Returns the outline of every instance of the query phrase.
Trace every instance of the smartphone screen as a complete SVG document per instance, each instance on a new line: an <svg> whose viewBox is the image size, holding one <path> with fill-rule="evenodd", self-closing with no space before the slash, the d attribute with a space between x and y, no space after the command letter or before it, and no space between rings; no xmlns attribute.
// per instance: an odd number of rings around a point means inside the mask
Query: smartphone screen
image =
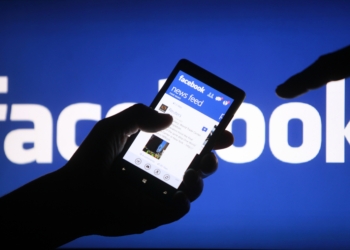
<svg viewBox="0 0 350 250"><path fill-rule="evenodd" d="M161 113L169 113L173 118L173 123L166 129L153 134L141 131L137 136L125 154L123 159L162 181L177 189L181 184L185 172L195 157L201 153L204 147L234 100L203 82L180 70L154 109Z"/></svg>

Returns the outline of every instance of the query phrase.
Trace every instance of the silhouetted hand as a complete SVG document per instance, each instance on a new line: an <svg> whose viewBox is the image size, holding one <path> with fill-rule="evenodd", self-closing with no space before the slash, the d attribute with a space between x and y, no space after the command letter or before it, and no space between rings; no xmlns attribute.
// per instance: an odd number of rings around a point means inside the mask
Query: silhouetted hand
<svg viewBox="0 0 350 250"><path fill-rule="evenodd" d="M293 98L297 96L305 93L309 90L315 89L320 87L326 84L331 81L334 81L346 78L350 76L350 46L349 46L332 53L321 56L312 64L304 70L288 79L285 83L282 84L277 87L276 92L280 97L287 98Z"/></svg>
<svg viewBox="0 0 350 250"><path fill-rule="evenodd" d="M184 216L189 210L191 201L195 200L201 194L203 187L203 177L214 173L217 167L217 160L214 154L208 154L202 160L199 172L192 169L187 171L184 177L185 184L188 188L186 193L180 192L175 194L170 204L162 204L116 177L113 171L113 162L124 146L128 136L136 132L140 129L147 132L155 132L170 126L173 117L165 114L160 114L145 106L138 104L114 116L99 121L94 127L77 151L63 168L40 178L1 198L0 202L1 216L0 226L3 239L0 242L10 243L13 247L18 246L34 246L38 248L49 248L56 247L82 236L95 234L110 236L117 236L140 233L177 220ZM216 144L215 148L220 149L233 144L232 134L226 131Z"/></svg>

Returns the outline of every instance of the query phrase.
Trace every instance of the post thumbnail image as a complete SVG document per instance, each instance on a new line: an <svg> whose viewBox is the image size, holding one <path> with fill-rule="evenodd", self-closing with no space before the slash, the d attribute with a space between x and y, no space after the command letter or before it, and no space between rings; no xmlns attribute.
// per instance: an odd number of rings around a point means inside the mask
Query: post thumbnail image
<svg viewBox="0 0 350 250"><path fill-rule="evenodd" d="M168 142L160 138L153 134L145 146L143 150L143 151L157 159L160 159L162 155L168 146L169 144Z"/></svg>

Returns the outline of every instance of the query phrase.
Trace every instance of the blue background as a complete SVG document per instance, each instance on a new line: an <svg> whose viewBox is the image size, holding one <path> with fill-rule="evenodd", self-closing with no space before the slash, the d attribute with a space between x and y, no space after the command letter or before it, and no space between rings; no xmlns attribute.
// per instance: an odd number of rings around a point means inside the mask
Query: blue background
<svg viewBox="0 0 350 250"><path fill-rule="evenodd" d="M258 159L248 164L230 164L221 160L218 172L205 181L205 189L201 197L193 203L189 214L179 221L139 235L111 238L95 236L81 238L66 245L73 247L215 248L350 248L350 190L349 143L345 144L346 159L344 164L330 164L325 162L325 87L294 100L314 106L322 117L322 145L319 153L312 161L302 164L287 164L276 159L271 152L268 142L268 121L274 109L287 101L276 97L274 90L276 86L314 61L319 55L336 50L350 44L350 1L239 1L55 1L0 1L0 75L9 77L9 93L0 95L0 103L11 105L15 103L37 103L45 106L51 111L54 123L53 164L37 164L15 165L8 160L2 147L0 151L0 196L39 176L57 169L66 163L56 148L56 122L61 111L70 104L81 102L90 102L102 105L102 117L115 104L126 102L138 102L149 104L157 92L159 79L166 78L179 59L186 58L245 90L247 95L246 101L258 107L264 114L266 126L266 141L264 151ZM32 127L31 123L9 121L9 111L6 122L0 122L0 137L2 141L9 132L17 128ZM245 123L238 121L232 125L238 147L245 144ZM77 124L77 143L81 142L93 125L93 121L82 121ZM291 124L290 133L295 134L296 145L300 143L301 125L297 122ZM346 88L346 121L349 121L349 87Z"/></svg>

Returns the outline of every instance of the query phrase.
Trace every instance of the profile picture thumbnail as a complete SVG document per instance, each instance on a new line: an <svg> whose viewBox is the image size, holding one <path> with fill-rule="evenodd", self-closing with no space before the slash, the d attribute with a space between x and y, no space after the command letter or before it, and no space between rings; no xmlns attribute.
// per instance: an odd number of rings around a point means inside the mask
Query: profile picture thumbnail
<svg viewBox="0 0 350 250"><path fill-rule="evenodd" d="M145 146L143 150L143 151L157 159L160 159L162 155L165 151L169 144L168 142L160 138L153 134Z"/></svg>
<svg viewBox="0 0 350 250"><path fill-rule="evenodd" d="M166 111L168 108L169 107L164 104L161 104L160 108L158 109L162 112L166 112Z"/></svg>

